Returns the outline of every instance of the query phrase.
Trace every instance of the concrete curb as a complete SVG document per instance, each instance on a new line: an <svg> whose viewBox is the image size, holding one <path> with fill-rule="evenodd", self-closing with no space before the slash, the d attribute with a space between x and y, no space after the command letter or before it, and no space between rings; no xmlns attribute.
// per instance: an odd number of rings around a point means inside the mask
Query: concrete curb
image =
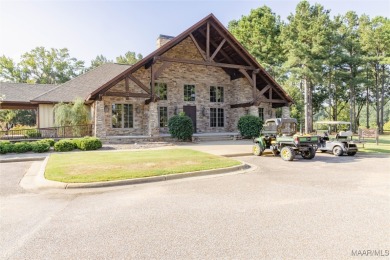
<svg viewBox="0 0 390 260"><path fill-rule="evenodd" d="M19 184L26 189L68 189L91 188L96 188L118 186L139 184L155 182L172 180L210 175L214 175L227 173L240 172L240 171L245 172L249 170L253 170L254 166L252 165L242 163L241 165L218 169L201 171L183 173L149 177L133 179L101 182L85 183L66 183L48 180L44 176L46 165L50 156L47 156L43 162L34 162Z"/></svg>
<svg viewBox="0 0 390 260"><path fill-rule="evenodd" d="M38 156L34 157L22 157L16 158L18 157L5 159L0 159L0 163L5 163L16 162L33 161L40 161L44 160L47 156Z"/></svg>

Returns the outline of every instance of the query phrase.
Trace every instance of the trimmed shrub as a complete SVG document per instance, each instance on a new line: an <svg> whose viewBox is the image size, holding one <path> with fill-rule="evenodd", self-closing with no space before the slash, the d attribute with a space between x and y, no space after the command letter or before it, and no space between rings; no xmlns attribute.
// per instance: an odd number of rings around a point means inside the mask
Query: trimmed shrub
<svg viewBox="0 0 390 260"><path fill-rule="evenodd" d="M66 140L64 139L59 141L54 144L54 150L60 152L72 151L73 150L76 148L74 142L71 140Z"/></svg>
<svg viewBox="0 0 390 260"><path fill-rule="evenodd" d="M32 151L38 153L48 152L50 150L50 146L48 142L42 141L36 141L38 142L34 142L30 145L32 145Z"/></svg>
<svg viewBox="0 0 390 260"><path fill-rule="evenodd" d="M27 142L17 142L19 143L15 143L13 147L13 151L17 153L24 153L30 151L32 151L32 144Z"/></svg>
<svg viewBox="0 0 390 260"><path fill-rule="evenodd" d="M257 137L260 135L260 131L262 127L263 123L260 119L259 117L251 115L247 115L241 117L238 122L238 128L242 137L249 138Z"/></svg>
<svg viewBox="0 0 390 260"><path fill-rule="evenodd" d="M43 139L38 142L44 142L48 143L50 147L53 147L55 143L54 139L46 138L47 139Z"/></svg>
<svg viewBox="0 0 390 260"><path fill-rule="evenodd" d="M86 138L74 139L73 141L77 148L81 150L96 150L101 148L102 147L102 143L100 139L93 137L84 137Z"/></svg>
<svg viewBox="0 0 390 260"><path fill-rule="evenodd" d="M191 118L187 116L183 113L178 114L180 115L176 115L170 118L168 123L169 133L170 133L172 137L177 138L182 141L191 140L193 133L193 126Z"/></svg>
<svg viewBox="0 0 390 260"><path fill-rule="evenodd" d="M0 144L0 154L3 154L10 153L14 152L14 148L13 150L14 145L15 144L13 144L8 141L1 141Z"/></svg>

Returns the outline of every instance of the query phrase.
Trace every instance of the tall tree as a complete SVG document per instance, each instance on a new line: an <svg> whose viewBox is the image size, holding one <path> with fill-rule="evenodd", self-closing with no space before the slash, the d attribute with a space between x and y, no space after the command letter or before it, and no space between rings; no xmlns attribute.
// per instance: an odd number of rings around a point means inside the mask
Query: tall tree
<svg viewBox="0 0 390 260"><path fill-rule="evenodd" d="M313 130L313 94L314 88L319 81L322 69L322 63L325 58L327 41L330 31L329 29L330 25L329 11L324 9L324 7L318 4L311 6L308 1L301 1L296 8L295 14L291 14L288 18L289 23L284 27L282 31L283 47L287 55L287 59L285 66L289 69L291 73L296 74L302 81L304 89L304 104L305 132L308 133Z"/></svg>
<svg viewBox="0 0 390 260"><path fill-rule="evenodd" d="M356 112L357 99L361 99L362 90L361 87L364 80L363 77L363 65L364 67L363 55L359 39L358 28L359 30L359 16L354 12L350 11L340 18L342 22L338 30L342 39L339 43L341 47L342 51L340 55L341 60L340 69L341 76L343 77L344 85L349 90L349 103L350 119L352 126L352 130L356 133L357 126L356 121L357 110Z"/></svg>
<svg viewBox="0 0 390 260"><path fill-rule="evenodd" d="M376 123L381 133L383 133L383 126L385 121L384 114L384 108L390 97L389 79L390 51L390 19L383 17L376 17L371 20L368 16L364 15L360 19L360 26L359 30L360 34L360 41L362 49L365 51L365 55L364 59L370 66L366 69L371 69L371 74L367 70L367 76L371 75L373 76L373 80L374 90L373 88L376 114Z"/></svg>
<svg viewBox="0 0 390 260"><path fill-rule="evenodd" d="M103 64L108 63L112 63L113 61L106 58L105 56L101 55L97 55L96 58L91 61L91 65L88 70L95 68Z"/></svg>
<svg viewBox="0 0 390 260"><path fill-rule="evenodd" d="M275 77L277 78L281 75L280 68L285 59L283 55L280 36L281 32L282 23L279 16L275 15L269 7L265 6L251 10L249 15L243 16L238 20L229 21L228 29L238 40L257 60L265 69Z"/></svg>
<svg viewBox="0 0 390 260"><path fill-rule="evenodd" d="M116 57L116 62L122 64L127 64L132 65L134 64L143 58L142 54L136 54L135 52L127 51L124 56L120 55L121 56Z"/></svg>

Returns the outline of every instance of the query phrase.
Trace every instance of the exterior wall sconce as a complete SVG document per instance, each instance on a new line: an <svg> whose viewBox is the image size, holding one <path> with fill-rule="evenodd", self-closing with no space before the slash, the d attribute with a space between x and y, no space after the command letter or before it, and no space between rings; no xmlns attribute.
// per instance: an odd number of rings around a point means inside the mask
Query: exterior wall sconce
<svg viewBox="0 0 390 260"><path fill-rule="evenodd" d="M139 114L141 110L139 105L138 107L137 105L136 109L136 113Z"/></svg>
<svg viewBox="0 0 390 260"><path fill-rule="evenodd" d="M176 105L174 108L174 115L178 115L177 114L178 107Z"/></svg>
<svg viewBox="0 0 390 260"><path fill-rule="evenodd" d="M247 108L245 108L245 114L248 115L249 113L249 109Z"/></svg>
<svg viewBox="0 0 390 260"><path fill-rule="evenodd" d="M204 106L202 109L202 116L206 116L206 109Z"/></svg>
<svg viewBox="0 0 390 260"><path fill-rule="evenodd" d="M109 112L109 107L110 106L106 105L104 107L104 112L107 112L105 113Z"/></svg>

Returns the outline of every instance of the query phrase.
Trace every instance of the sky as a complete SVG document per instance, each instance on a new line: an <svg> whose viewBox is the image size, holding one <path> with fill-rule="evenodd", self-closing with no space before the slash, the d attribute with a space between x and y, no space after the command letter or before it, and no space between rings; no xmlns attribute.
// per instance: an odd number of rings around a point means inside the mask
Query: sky
<svg viewBox="0 0 390 260"><path fill-rule="evenodd" d="M22 54L40 46L47 48L68 48L71 56L86 62L86 66L89 66L91 60L101 54L112 60L128 51L133 51L145 56L155 50L157 36L161 34L176 36L212 12L226 27L231 20L239 20L241 16L250 14L250 10L265 5L286 21L289 14L293 13L299 0L204 0L192 1L188 0L162 1L147 1L124 0L120 1L88 0L71 1L65 0L40 1L36 0L23 1L15 0L0 0L0 56L4 55L13 59L19 61ZM364 13L371 17L380 16L390 17L390 0L309 0L310 4L319 3L331 11L331 16L344 13L350 10L354 11L360 15Z"/></svg>

